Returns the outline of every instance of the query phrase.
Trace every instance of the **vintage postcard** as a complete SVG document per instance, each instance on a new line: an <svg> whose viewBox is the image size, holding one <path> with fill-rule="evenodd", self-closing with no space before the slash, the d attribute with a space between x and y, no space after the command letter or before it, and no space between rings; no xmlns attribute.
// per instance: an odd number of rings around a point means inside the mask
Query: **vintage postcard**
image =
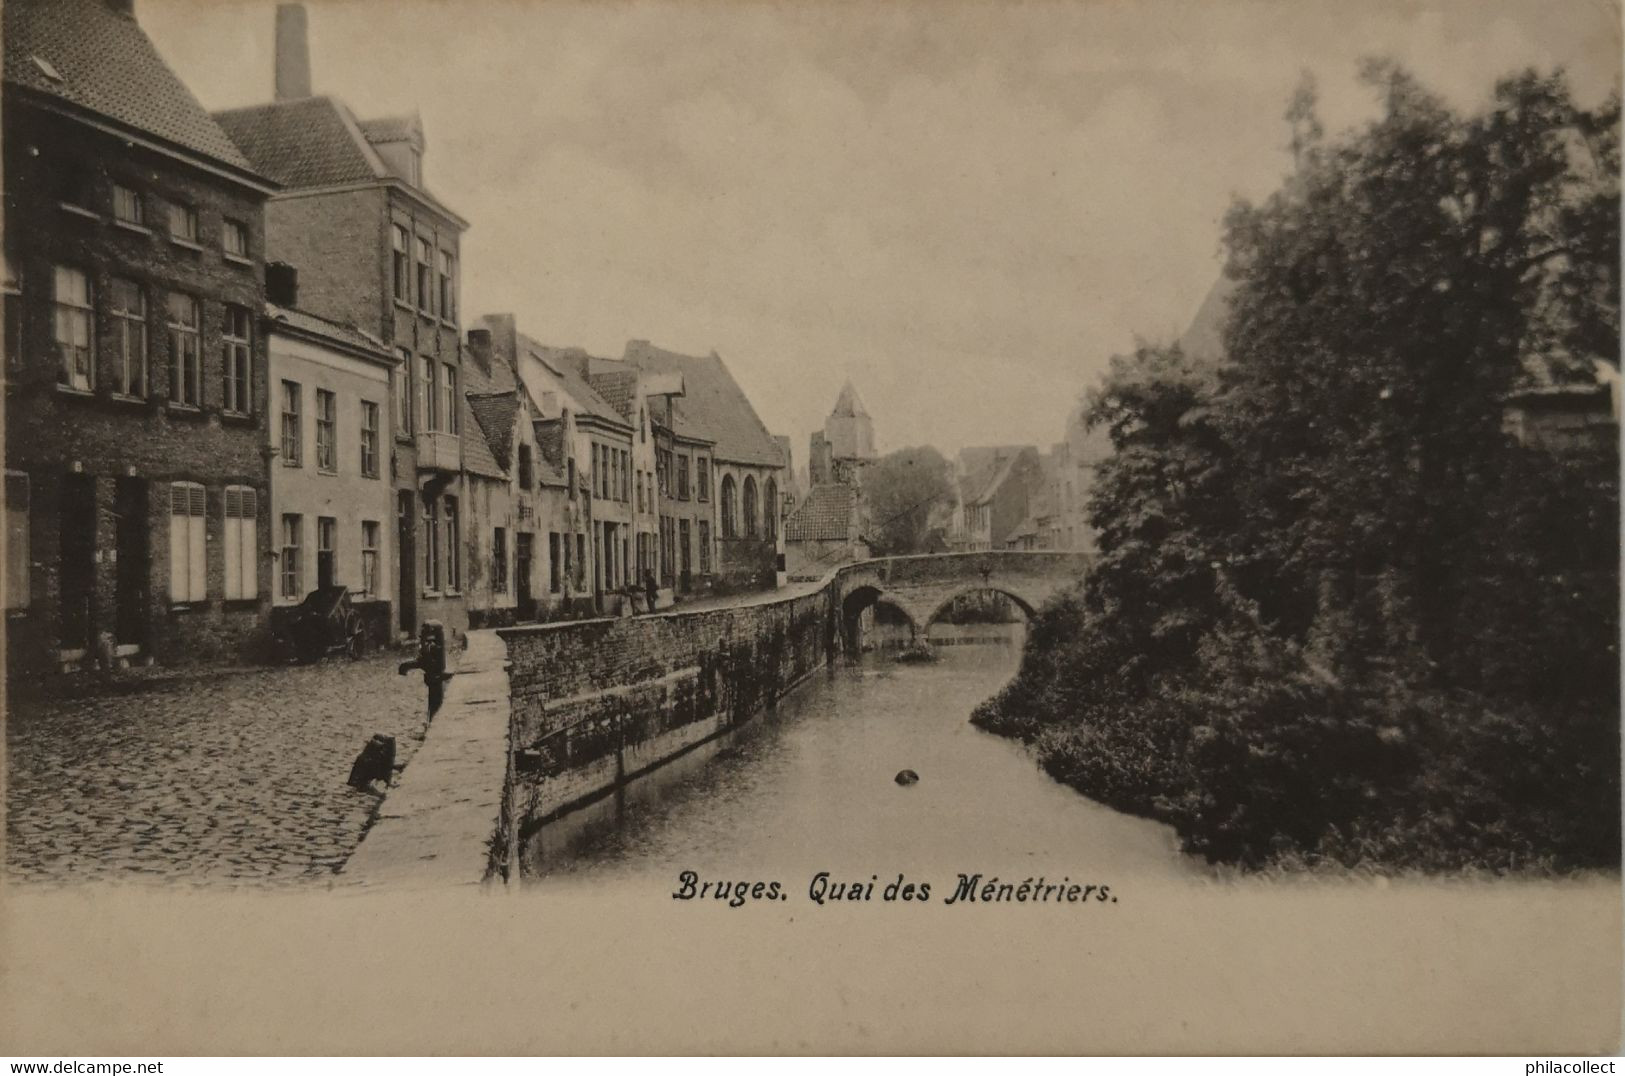
<svg viewBox="0 0 1625 1076"><path fill-rule="evenodd" d="M1044 0L848 3L835 0L6 0L3 7L5 819L0 898L0 1041L19 1056L602 1053L1599 1054L1621 1036L1620 471L1620 6L1607 0Z"/></svg>

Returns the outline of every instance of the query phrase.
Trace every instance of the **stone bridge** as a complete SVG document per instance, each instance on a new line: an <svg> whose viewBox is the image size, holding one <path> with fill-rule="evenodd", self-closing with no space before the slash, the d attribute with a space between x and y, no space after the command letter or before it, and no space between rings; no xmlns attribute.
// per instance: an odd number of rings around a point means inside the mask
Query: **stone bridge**
<svg viewBox="0 0 1625 1076"><path fill-rule="evenodd" d="M922 634L956 596L989 589L1007 595L1030 619L1050 596L1082 579L1093 561L1090 553L1034 551L987 551L880 558L848 565L837 571L832 594L839 617L843 649L856 649L858 621L864 611L879 602L894 606L907 616L916 635Z"/></svg>

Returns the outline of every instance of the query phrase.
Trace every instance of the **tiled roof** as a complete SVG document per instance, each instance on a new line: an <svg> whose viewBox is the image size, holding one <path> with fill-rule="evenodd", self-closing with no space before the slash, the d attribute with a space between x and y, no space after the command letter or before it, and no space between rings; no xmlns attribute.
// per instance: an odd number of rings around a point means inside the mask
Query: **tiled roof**
<svg viewBox="0 0 1625 1076"><path fill-rule="evenodd" d="M356 327L329 320L299 309L283 307L267 302L265 309L267 317L274 322L308 334L317 335L349 347L374 353L379 357L394 362L387 346L381 341Z"/></svg>
<svg viewBox="0 0 1625 1076"><path fill-rule="evenodd" d="M288 188L306 188L369 181L392 174L365 138L355 118L344 105L331 97L315 96L217 112L215 118L260 170Z"/></svg>
<svg viewBox="0 0 1625 1076"><path fill-rule="evenodd" d="M540 458L537 462L537 475L542 484L562 487L567 484L567 473L565 468L564 427L562 419L538 419L532 424Z"/></svg>
<svg viewBox="0 0 1625 1076"><path fill-rule="evenodd" d="M852 526L858 506L856 490L844 484L827 483L814 486L785 522L785 541L845 540L852 536Z"/></svg>
<svg viewBox="0 0 1625 1076"><path fill-rule="evenodd" d="M770 467L781 467L786 463L776 443L759 418L752 405L719 356L693 357L660 349L644 341L630 341L626 347L625 359L652 373L681 373L685 383L685 396L674 399L674 418L679 428L673 432L683 433L683 427L690 422L698 437L714 442L714 456L719 460Z"/></svg>
<svg viewBox="0 0 1625 1076"><path fill-rule="evenodd" d="M636 369L629 369L598 373L598 363L594 362L589 367L588 382L606 402L610 404L622 418L630 422L636 422L633 413L639 374Z"/></svg>
<svg viewBox="0 0 1625 1076"><path fill-rule="evenodd" d="M506 472L494 457L469 399L465 396L462 401L461 441L463 448L463 467L468 473L505 481L508 477Z"/></svg>
<svg viewBox="0 0 1625 1076"><path fill-rule="evenodd" d="M513 432L520 403L515 393L477 395L469 393L468 400L494 459L503 469L512 465Z"/></svg>
<svg viewBox="0 0 1625 1076"><path fill-rule="evenodd" d="M1027 451L1037 452L1032 446L1016 445L967 447L961 450L960 459L964 472L960 482L961 497L966 505L983 503L994 495L1012 471L1017 461Z"/></svg>
<svg viewBox="0 0 1625 1076"><path fill-rule="evenodd" d="M542 345L521 333L518 338L518 346L521 357L528 355L544 364L563 384L565 391L575 398L582 412L619 425L626 425L625 420L616 408L602 397L592 386L583 372L592 358L583 349L550 347Z"/></svg>
<svg viewBox="0 0 1625 1076"><path fill-rule="evenodd" d="M242 171L255 172L255 168L164 61L134 17L113 11L104 0L6 0L3 6L4 81L77 105L140 131Z"/></svg>
<svg viewBox="0 0 1625 1076"><path fill-rule="evenodd" d="M424 140L420 118L415 114L400 116L386 117L357 121L365 138L372 144L407 140L420 143Z"/></svg>
<svg viewBox="0 0 1625 1076"><path fill-rule="evenodd" d="M287 188L302 189L386 180L409 188L416 196L460 224L466 225L456 213L421 186L409 184L390 169L373 146L367 129L382 130L400 120L359 121L341 101L327 96L313 96L217 112L214 117L256 168Z"/></svg>

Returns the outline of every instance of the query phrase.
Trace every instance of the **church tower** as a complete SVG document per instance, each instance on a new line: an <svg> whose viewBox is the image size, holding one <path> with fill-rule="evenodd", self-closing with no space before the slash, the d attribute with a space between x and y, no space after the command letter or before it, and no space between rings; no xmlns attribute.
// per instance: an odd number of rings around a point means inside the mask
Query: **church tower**
<svg viewBox="0 0 1625 1076"><path fill-rule="evenodd" d="M872 423L851 382L846 381L821 433L813 434L810 447L810 477L813 484L830 483L857 485L861 483L861 468L876 457Z"/></svg>

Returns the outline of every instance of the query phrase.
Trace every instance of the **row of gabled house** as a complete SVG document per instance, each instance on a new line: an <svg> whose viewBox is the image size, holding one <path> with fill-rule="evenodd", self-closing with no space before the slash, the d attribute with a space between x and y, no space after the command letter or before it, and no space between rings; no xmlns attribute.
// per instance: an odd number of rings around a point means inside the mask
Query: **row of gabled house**
<svg viewBox="0 0 1625 1076"><path fill-rule="evenodd" d="M297 4L278 9L276 99L263 105L209 114L170 70L138 24L129 0L10 0L4 5L6 512L7 661L12 672L141 662L249 658L274 653L294 610L318 587L344 586L375 643L410 638L427 619L453 630L571 616L613 615L702 594L776 586L783 578L781 526L789 471L785 443L769 434L719 356L685 356L635 340L615 359L537 343L508 314L468 318L461 296L461 237L470 224L425 187L425 133L416 115L360 120L340 100L311 93L305 13Z"/></svg>

